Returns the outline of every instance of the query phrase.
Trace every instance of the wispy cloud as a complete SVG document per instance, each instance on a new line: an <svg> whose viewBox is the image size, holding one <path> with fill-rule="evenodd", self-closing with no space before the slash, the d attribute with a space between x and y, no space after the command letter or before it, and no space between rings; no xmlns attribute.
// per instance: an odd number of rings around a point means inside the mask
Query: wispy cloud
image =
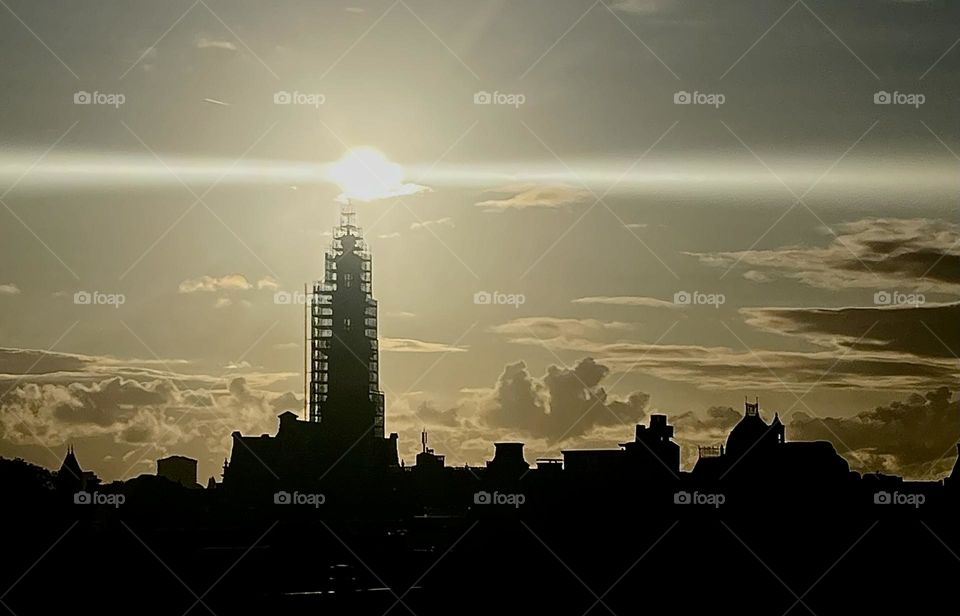
<svg viewBox="0 0 960 616"><path fill-rule="evenodd" d="M521 186L506 187L488 192L501 194L506 196L500 198L484 200L474 204L478 207L482 207L489 211L496 212L511 209L525 209L532 208L553 209L583 202L590 197L590 193L585 190L562 185L525 185Z"/></svg>
<svg viewBox="0 0 960 616"><path fill-rule="evenodd" d="M813 287L833 290L855 288L885 289L916 288L925 291L960 294L960 226L942 220L920 219L865 219L840 225L823 233L836 234L825 246L795 245L769 249L753 249L735 252L691 253L706 265L730 269L740 266L750 268L743 274L747 279L757 282L765 282L780 278L792 279Z"/></svg>
<svg viewBox="0 0 960 616"><path fill-rule="evenodd" d="M178 291L182 293L209 292L214 292L226 290L248 290L254 287L243 274L227 274L219 277L205 275L198 278L185 280L179 284Z"/></svg>
<svg viewBox="0 0 960 616"><path fill-rule="evenodd" d="M195 47L199 49L218 49L232 51L236 51L237 49L236 45L231 41L225 40L212 39L201 35L195 42Z"/></svg>
<svg viewBox="0 0 960 616"><path fill-rule="evenodd" d="M391 352L430 353L465 352L468 350L466 347L406 338L382 338L380 341L380 350Z"/></svg>
<svg viewBox="0 0 960 616"><path fill-rule="evenodd" d="M631 306L659 308L678 309L683 307L675 303L655 298L640 296L591 296L589 297L583 297L572 300L573 304Z"/></svg>
<svg viewBox="0 0 960 616"><path fill-rule="evenodd" d="M450 217L444 217L439 219L433 220L418 221L411 224L410 229L414 230L421 229L425 229L433 227L448 227L452 228L455 227L455 221Z"/></svg>

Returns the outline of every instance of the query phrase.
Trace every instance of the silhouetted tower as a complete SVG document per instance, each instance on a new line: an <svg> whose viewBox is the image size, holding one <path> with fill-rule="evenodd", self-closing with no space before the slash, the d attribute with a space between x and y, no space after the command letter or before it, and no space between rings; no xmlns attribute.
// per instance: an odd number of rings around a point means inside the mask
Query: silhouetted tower
<svg viewBox="0 0 960 616"><path fill-rule="evenodd" d="M322 423L326 434L349 446L367 435L384 438L384 396L379 387L377 325L377 302L372 296L372 260L355 220L356 215L349 205L341 210L339 226L334 229L331 247L325 254L325 276L322 282L315 282L310 296L309 315L309 421Z"/></svg>

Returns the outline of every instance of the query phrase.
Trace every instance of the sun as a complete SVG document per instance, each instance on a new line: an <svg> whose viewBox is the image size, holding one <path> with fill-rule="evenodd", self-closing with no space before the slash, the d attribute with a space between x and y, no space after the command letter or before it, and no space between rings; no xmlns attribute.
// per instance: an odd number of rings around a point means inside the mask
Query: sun
<svg viewBox="0 0 960 616"><path fill-rule="evenodd" d="M373 147L365 147L350 148L337 162L329 165L327 172L328 178L338 185L342 191L340 198L346 200L370 201L420 192L426 188L415 184L404 183L405 174L401 165L391 161L381 152Z"/></svg>

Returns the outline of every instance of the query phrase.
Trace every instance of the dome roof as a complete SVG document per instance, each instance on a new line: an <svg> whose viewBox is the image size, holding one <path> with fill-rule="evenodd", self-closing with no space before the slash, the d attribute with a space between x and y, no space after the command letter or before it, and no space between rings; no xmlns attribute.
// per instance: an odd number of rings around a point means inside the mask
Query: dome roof
<svg viewBox="0 0 960 616"><path fill-rule="evenodd" d="M776 442L776 431L769 429L773 426L766 424L758 414L746 414L731 431L727 438L726 451L727 455L740 456L763 442Z"/></svg>

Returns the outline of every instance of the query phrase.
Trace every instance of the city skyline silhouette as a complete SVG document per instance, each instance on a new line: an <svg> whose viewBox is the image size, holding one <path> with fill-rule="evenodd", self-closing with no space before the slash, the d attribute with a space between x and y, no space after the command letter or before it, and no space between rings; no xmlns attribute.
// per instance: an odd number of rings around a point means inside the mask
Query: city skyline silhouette
<svg viewBox="0 0 960 616"><path fill-rule="evenodd" d="M59 613L203 615L251 614L557 614L579 616L733 611L768 615L931 613L954 603L960 562L960 222L958 218L960 4L942 0L728 0L472 0L190 0L65 3L54 0L0 0L0 127L0 480L5 514L0 557L0 612L14 616Z"/></svg>

